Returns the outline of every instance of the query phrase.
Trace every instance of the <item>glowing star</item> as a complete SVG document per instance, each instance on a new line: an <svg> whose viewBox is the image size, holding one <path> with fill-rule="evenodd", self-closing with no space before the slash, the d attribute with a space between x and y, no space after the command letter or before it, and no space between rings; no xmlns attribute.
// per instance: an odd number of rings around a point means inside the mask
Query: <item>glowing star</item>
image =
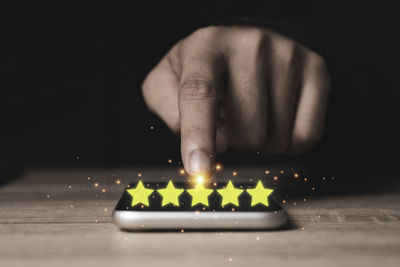
<svg viewBox="0 0 400 267"><path fill-rule="evenodd" d="M163 189L158 189L157 192L159 192L162 197L162 206L164 206L170 203L171 203L174 205L179 206L179 201L178 197L181 195L184 190L182 189L175 188L171 180L168 183L167 187Z"/></svg>
<svg viewBox="0 0 400 267"><path fill-rule="evenodd" d="M140 203L146 206L149 206L149 203L148 198L154 190L152 189L145 188L141 180L138 181L136 188L128 189L127 188L127 192L132 196L132 201L131 205L132 207Z"/></svg>
<svg viewBox="0 0 400 267"><path fill-rule="evenodd" d="M264 187L261 181L259 180L255 188L251 189L247 189L246 191L252 196L252 200L251 205L252 206L259 204L259 203L265 205L265 206L269 206L268 197L273 191L272 189L264 188Z"/></svg>
<svg viewBox="0 0 400 267"><path fill-rule="evenodd" d="M208 196L214 191L211 189L203 188L205 187L201 184L199 184L193 189L188 189L187 191L192 197L192 207L200 203L206 206L208 206Z"/></svg>
<svg viewBox="0 0 400 267"><path fill-rule="evenodd" d="M232 182L230 179L225 189L218 189L217 192L223 197L222 204L220 205L224 206L230 203L236 206L239 206L238 199L239 195L244 191L242 189L238 189L234 187Z"/></svg>

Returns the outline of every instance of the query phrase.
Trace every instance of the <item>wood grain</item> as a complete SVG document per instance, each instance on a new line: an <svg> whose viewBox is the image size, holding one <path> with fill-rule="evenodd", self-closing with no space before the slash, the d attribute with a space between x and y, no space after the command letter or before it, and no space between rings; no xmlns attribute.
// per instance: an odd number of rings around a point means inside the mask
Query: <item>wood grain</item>
<svg viewBox="0 0 400 267"><path fill-rule="evenodd" d="M0 266L179 266L314 266L400 266L400 195L398 189L366 194L318 197L286 199L285 206L291 217L294 227L277 231L227 232L121 232L111 223L111 212L123 189L125 184L136 179L139 171L143 174L144 179L151 177L176 177L176 170L151 168L143 170L104 170L98 169L60 170L29 170L19 179L0 188ZM241 172L242 177L257 177L263 170L249 168ZM116 180L120 180L122 184L116 184ZM95 182L99 183L98 187L93 186Z"/></svg>

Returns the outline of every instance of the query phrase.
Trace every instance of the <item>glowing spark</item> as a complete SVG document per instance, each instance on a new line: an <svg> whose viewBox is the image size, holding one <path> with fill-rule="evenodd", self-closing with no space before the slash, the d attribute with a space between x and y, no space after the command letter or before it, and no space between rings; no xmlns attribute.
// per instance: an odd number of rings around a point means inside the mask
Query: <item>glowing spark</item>
<svg viewBox="0 0 400 267"><path fill-rule="evenodd" d="M142 176L142 173L139 172L137 176L140 177Z"/></svg>
<svg viewBox="0 0 400 267"><path fill-rule="evenodd" d="M184 233L184 229L181 229L181 233Z"/></svg>
<svg viewBox="0 0 400 267"><path fill-rule="evenodd" d="M105 193L106 191L105 187L104 189L103 187L102 192Z"/></svg>
<svg viewBox="0 0 400 267"><path fill-rule="evenodd" d="M282 200L282 203L285 204L286 204L286 200Z"/></svg>
<svg viewBox="0 0 400 267"><path fill-rule="evenodd" d="M117 185L121 184L121 181L120 180L116 180L116 184L119 184Z"/></svg>
<svg viewBox="0 0 400 267"><path fill-rule="evenodd" d="M280 173L283 174L284 174L284 170L281 170Z"/></svg>
<svg viewBox="0 0 400 267"><path fill-rule="evenodd" d="M150 128L150 130L154 130L156 128L152 125L148 128Z"/></svg>
<svg viewBox="0 0 400 267"><path fill-rule="evenodd" d="M295 173L294 176L295 179L299 178L299 174L297 173Z"/></svg>
<svg viewBox="0 0 400 267"><path fill-rule="evenodd" d="M106 208L104 208L104 212L107 212L109 210Z"/></svg>
<svg viewBox="0 0 400 267"><path fill-rule="evenodd" d="M172 159L168 159L168 163L172 163Z"/></svg>
<svg viewBox="0 0 400 267"><path fill-rule="evenodd" d="M89 180L91 180L91 177L86 178Z"/></svg>
<svg viewBox="0 0 400 267"><path fill-rule="evenodd" d="M98 187L99 185L98 181L97 183L96 181L94 184L95 187Z"/></svg>
<svg viewBox="0 0 400 267"><path fill-rule="evenodd" d="M237 172L235 170L232 174L233 176L237 176Z"/></svg>
<svg viewBox="0 0 400 267"><path fill-rule="evenodd" d="M50 198L50 195L48 194L47 193L46 198Z"/></svg>
<svg viewBox="0 0 400 267"><path fill-rule="evenodd" d="M271 171L267 170L266 169L265 174L269 174L270 172Z"/></svg>
<svg viewBox="0 0 400 267"><path fill-rule="evenodd" d="M276 182L278 180L278 176L274 176L275 177L273 178Z"/></svg>
<svg viewBox="0 0 400 267"><path fill-rule="evenodd" d="M72 187L73 186L69 185L68 188L71 189Z"/></svg>
<svg viewBox="0 0 400 267"><path fill-rule="evenodd" d="M182 176L183 175L185 174L185 170L184 169L180 169L179 172Z"/></svg>
<svg viewBox="0 0 400 267"><path fill-rule="evenodd" d="M304 177L304 181L308 181L308 180L307 176L305 179Z"/></svg>
<svg viewBox="0 0 400 267"><path fill-rule="evenodd" d="M203 175L199 174L200 175L196 175L195 180L197 185L203 185L205 181L205 179Z"/></svg>
<svg viewBox="0 0 400 267"><path fill-rule="evenodd" d="M222 165L220 164L216 164L215 169L218 171L222 170Z"/></svg>

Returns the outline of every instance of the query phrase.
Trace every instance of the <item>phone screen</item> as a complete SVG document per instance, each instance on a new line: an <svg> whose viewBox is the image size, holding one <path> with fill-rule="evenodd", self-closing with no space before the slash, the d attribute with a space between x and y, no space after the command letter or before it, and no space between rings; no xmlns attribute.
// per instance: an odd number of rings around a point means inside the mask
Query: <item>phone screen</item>
<svg viewBox="0 0 400 267"><path fill-rule="evenodd" d="M167 188L169 182L152 182L140 181L128 185L124 191L122 196L116 207L116 211L205 211L226 212L230 211L247 212L252 212L256 211L265 212L274 212L283 209L273 198L273 192L263 198L262 194L255 200L253 196L246 190L256 188L259 182L249 183L244 183L236 182L229 185L228 182L220 182L208 185L204 188L209 189L207 198L202 198L203 202L194 203L195 200L190 190L196 187L180 182L173 182L173 188L180 189L180 193L176 203L163 203L163 197L159 190ZM154 191L147 191L148 197L146 203L134 203L132 194L128 192L131 189L136 189L139 183L146 189L150 189ZM233 186L236 190L234 196L228 195L230 203L223 203L223 195L219 193L219 189L233 188L228 186Z"/></svg>

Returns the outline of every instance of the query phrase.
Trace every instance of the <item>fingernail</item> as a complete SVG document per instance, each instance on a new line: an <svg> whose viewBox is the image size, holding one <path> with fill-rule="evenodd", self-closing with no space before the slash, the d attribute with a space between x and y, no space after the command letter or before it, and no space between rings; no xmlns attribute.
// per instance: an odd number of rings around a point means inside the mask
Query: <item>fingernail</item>
<svg viewBox="0 0 400 267"><path fill-rule="evenodd" d="M206 153L202 151L198 150L196 150L191 153L189 163L189 173L192 174L202 172L210 172L211 170L211 160L210 156Z"/></svg>

